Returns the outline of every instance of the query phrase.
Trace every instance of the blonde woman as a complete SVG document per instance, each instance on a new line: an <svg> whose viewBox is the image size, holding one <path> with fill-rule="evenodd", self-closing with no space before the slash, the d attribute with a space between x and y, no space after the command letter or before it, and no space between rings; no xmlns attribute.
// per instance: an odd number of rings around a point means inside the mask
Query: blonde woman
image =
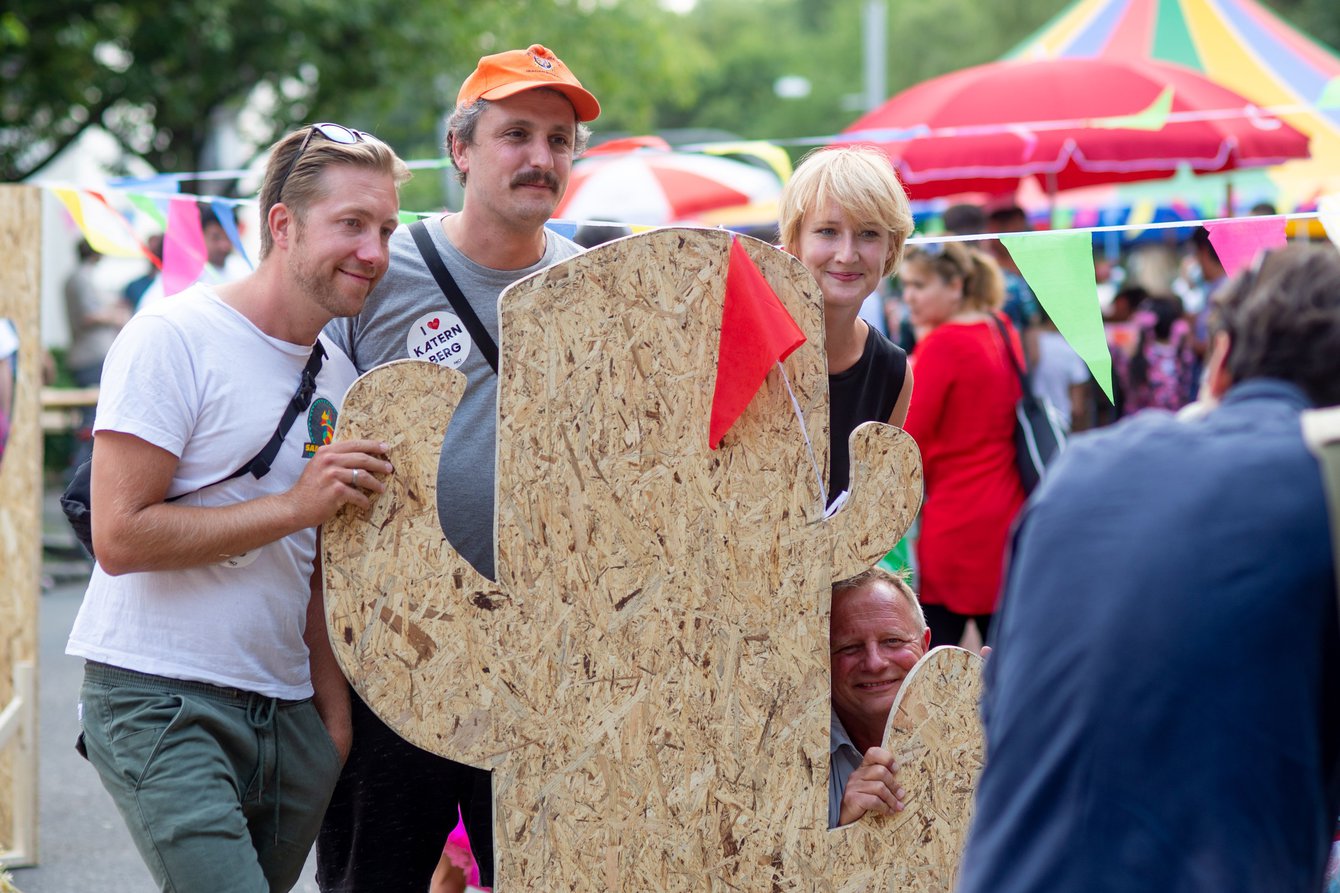
<svg viewBox="0 0 1340 893"><path fill-rule="evenodd" d="M885 154L868 146L819 150L805 157L782 193L778 212L783 248L798 258L816 279L824 300L825 342L830 391L830 463L828 494L830 503L848 488L849 477L848 437L854 428L867 421L879 421L902 427L907 414L914 382L905 352L858 316L862 303L898 265L913 224L910 204Z"/></svg>

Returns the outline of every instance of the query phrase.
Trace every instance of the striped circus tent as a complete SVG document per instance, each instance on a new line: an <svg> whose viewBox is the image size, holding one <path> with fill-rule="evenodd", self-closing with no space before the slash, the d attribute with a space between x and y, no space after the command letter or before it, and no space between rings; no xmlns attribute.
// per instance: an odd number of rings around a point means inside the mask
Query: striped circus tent
<svg viewBox="0 0 1340 893"><path fill-rule="evenodd" d="M1321 195L1340 192L1340 54L1302 34L1256 0L1076 0L1004 58L1021 60L1058 57L1152 58L1185 65L1249 99L1255 106L1267 109L1311 137L1311 159L1289 162L1271 170L1281 208L1308 204Z"/></svg>

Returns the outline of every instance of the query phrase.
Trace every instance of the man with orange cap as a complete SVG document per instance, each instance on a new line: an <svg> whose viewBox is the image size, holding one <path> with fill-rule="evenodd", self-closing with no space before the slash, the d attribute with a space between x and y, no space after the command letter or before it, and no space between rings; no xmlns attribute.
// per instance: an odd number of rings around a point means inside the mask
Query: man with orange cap
<svg viewBox="0 0 1340 893"><path fill-rule="evenodd" d="M439 513L447 540L485 576L494 578L493 538L498 296L511 283L580 252L582 248L545 227L564 193L573 162L590 137L584 123L598 117L600 105L552 51L538 44L481 58L460 89L445 143L465 192L462 210L401 228L390 238L391 268L358 317L342 320L327 331L363 371L396 359L423 359L456 369L467 376L466 391L445 435L438 477ZM409 745L353 696L354 745L318 840L318 882L323 893L424 893L461 808L481 872L481 884L491 887L493 871L490 774L446 760Z"/></svg>

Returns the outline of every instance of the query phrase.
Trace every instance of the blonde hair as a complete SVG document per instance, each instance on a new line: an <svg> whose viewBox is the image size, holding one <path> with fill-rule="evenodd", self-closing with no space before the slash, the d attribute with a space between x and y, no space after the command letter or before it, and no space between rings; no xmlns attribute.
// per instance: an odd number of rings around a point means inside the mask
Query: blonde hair
<svg viewBox="0 0 1340 893"><path fill-rule="evenodd" d="M928 250L919 246L908 248L904 264L918 264L932 271L946 283L958 278L962 283L964 309L990 313L1004 304L1004 278L996 261L984 252L960 242L947 242L937 246L938 250Z"/></svg>
<svg viewBox="0 0 1340 893"><path fill-rule="evenodd" d="M348 144L338 142L310 133L312 126L290 132L271 147L264 181L260 192L261 234L260 256L263 260L273 247L273 238L267 222L271 208L282 200L301 225L310 206L326 197L326 185L322 175L327 167L343 165L371 170L391 176L398 190L413 175L408 167L388 145L369 134L360 132L358 141ZM282 179L287 170L287 179Z"/></svg>
<svg viewBox="0 0 1340 893"><path fill-rule="evenodd" d="M905 576L893 573L877 566L833 584L831 594L834 598L842 593L862 589L879 582L884 583L901 595L909 606L919 631L924 631L927 627L925 616L917 595L910 586Z"/></svg>
<svg viewBox="0 0 1340 893"><path fill-rule="evenodd" d="M794 255L799 244L801 228L806 214L818 210L825 201L833 200L852 219L863 224L873 224L885 230L891 237L892 248L881 275L888 276L898 267L907 238L911 235L914 225L909 200L887 157L882 151L869 145L813 150L802 159L795 173L784 187L779 204L779 227L782 244Z"/></svg>

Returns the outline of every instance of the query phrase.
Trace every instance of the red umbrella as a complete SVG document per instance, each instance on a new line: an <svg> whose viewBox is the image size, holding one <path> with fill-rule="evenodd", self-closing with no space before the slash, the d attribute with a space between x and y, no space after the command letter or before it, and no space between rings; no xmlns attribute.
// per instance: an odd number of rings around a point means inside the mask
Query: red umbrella
<svg viewBox="0 0 1340 893"><path fill-rule="evenodd" d="M704 212L774 200L781 194L782 182L774 171L724 157L670 150L669 145L655 138L637 138L605 144L592 150L575 163L564 199L555 210L556 217L580 220L613 220L636 224L659 225L677 221L698 221Z"/></svg>
<svg viewBox="0 0 1340 893"><path fill-rule="evenodd" d="M1000 61L958 71L912 86L846 128L842 143L875 143L888 152L912 198L923 199L968 192L1013 193L1022 177L1037 176L1049 192L1084 186L1172 176L1183 162L1199 173L1269 165L1308 156L1308 136L1259 110L1246 99L1187 68L1164 62L1077 58L1062 58L1028 62ZM1171 104L1165 113L1157 108L1171 88Z"/></svg>

